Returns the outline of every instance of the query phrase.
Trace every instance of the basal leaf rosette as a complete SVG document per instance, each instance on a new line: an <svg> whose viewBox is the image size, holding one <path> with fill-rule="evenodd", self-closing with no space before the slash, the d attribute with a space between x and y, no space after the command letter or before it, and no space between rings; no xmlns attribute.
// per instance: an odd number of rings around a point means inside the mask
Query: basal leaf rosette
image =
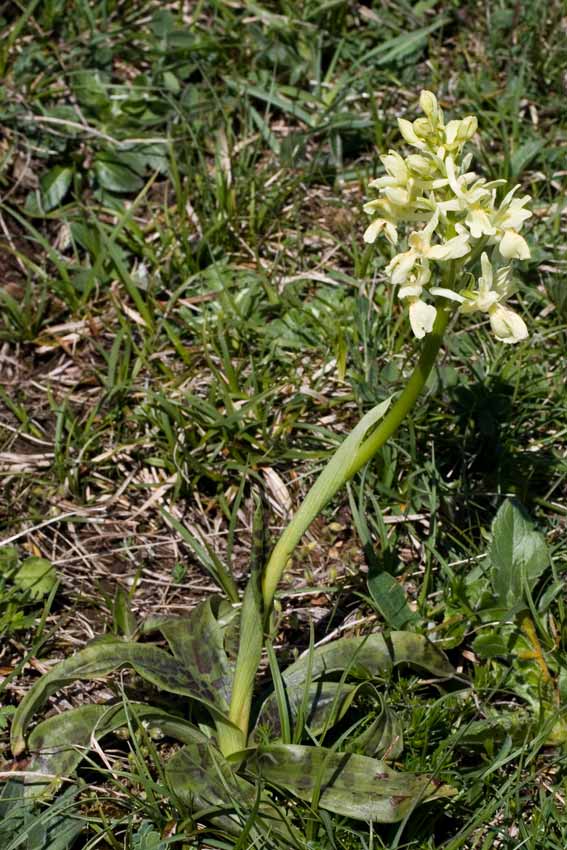
<svg viewBox="0 0 567 850"><path fill-rule="evenodd" d="M392 149L380 158L387 173L369 184L380 196L365 204L364 211L373 217L363 236L366 243L374 243L379 236L384 237L394 246L398 245L402 228L407 234L407 248L394 256L385 269L391 283L398 288L398 297L408 304L410 324L416 337L421 338L432 331L437 312L438 299L449 299L458 302L461 313L481 312L487 314L495 336L504 343L516 343L529 335L523 318L504 304L514 291L510 261L528 259L531 251L520 231L524 223L532 214L527 208L530 196L516 197L519 186L513 187L498 205L497 192L506 180L488 181L469 169L473 154L463 154L464 147L477 131L477 118L470 116L446 122L433 92L422 91L419 102L424 115L412 122L398 118L399 129L405 141L419 152L404 156ZM471 274L480 256L480 275ZM462 281L474 282L463 287Z"/></svg>

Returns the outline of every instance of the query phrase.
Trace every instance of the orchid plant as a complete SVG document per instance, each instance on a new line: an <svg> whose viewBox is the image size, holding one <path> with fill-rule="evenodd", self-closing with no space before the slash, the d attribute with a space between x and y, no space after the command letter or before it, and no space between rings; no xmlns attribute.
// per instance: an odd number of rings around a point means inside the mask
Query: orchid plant
<svg viewBox="0 0 567 850"><path fill-rule="evenodd" d="M519 231L530 215L527 196L516 197L516 186L497 204L497 193L505 180L487 181L469 169L472 155L462 151L478 130L473 116L446 122L434 94L424 90L419 101L425 115L412 123L399 119L401 135L417 152L404 156L393 150L381 158L387 173L370 184L380 195L364 206L372 218L363 239L370 244L383 237L395 248L407 227L407 247L392 257L385 270L400 299L408 305L410 324L423 349L398 399L386 399L365 415L330 460L265 561L258 557L241 602L229 569L219 581L229 599L205 601L185 619L169 618L133 626L126 614L124 636L92 644L51 670L26 694L15 715L11 733L13 754L33 753L26 769L35 789L75 769L92 741L120 727L138 725L179 740L183 746L167 762L165 775L175 799L223 828L236 831L235 810L253 806L277 836L283 827L274 824L278 807L267 790L257 791L258 783L286 790L309 804L363 820L392 821L404 819L419 802L452 793L434 777L399 774L387 762L400 754L404 731L382 713L367 730L337 748L302 744L302 729L309 741L331 729L353 705L362 678L369 687L396 663L411 663L439 677L451 678L455 672L443 653L420 634L402 631L341 639L310 651L281 673L270 644L275 593L291 556L305 531L331 498L375 455L408 415L425 385L439 351L447 325L454 314L486 313L496 337L504 343L518 343L528 336L524 320L505 303L514 290L510 261L529 258L529 247ZM144 705L82 706L43 721L25 738L31 718L53 691L75 679L96 678L126 665L162 691L189 698L191 713ZM267 650L274 679L274 692L262 701L256 698L255 685L263 651ZM168 651L136 638L156 628L168 644ZM329 672L342 674L339 681L324 681ZM289 846L293 844L293 831L286 827ZM385 728L395 729L384 744Z"/></svg>

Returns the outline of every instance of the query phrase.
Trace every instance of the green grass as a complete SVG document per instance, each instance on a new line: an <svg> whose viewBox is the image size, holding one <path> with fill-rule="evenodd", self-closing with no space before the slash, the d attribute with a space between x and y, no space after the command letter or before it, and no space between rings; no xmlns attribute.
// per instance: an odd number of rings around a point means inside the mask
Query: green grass
<svg viewBox="0 0 567 850"><path fill-rule="evenodd" d="M457 797L420 808L402 825L371 828L299 805L293 816L313 848L559 849L566 840L564 749L506 737L479 745L460 742L466 728L499 707L526 704L511 664L471 654L480 623L471 616L466 577L485 555L491 522L504 496L518 496L546 535L554 563L538 590L538 635L564 690L565 612L561 583L565 574L566 412L564 361L566 340L565 163L566 132L564 8L560 2L495 3L203 2L190 4L53 2L1 6L0 205L2 284L0 291L0 473L0 539L17 538L20 555L40 555L54 562L62 584L38 633L22 630L0 658L0 667L16 668L32 647L44 662L67 653L110 626L116 582L125 584L137 612L182 611L214 589L218 558L241 587L249 566L254 488L265 490L272 540L328 456L362 412L401 386L415 355L409 326L382 273L387 259L363 244L365 186L380 169L377 154L398 142L395 116L411 112L422 86L436 90L448 112L477 114L484 146L475 152L476 168L490 178L503 173L533 195L532 260L523 269L518 298L531 338L512 350L462 321L447 338L446 354L412 420L378 456L316 523L299 550L280 596L282 619L274 650L279 659L308 644L311 615L317 639L373 614L383 624L360 566L393 574L416 612L417 627L441 641L475 686L465 694L401 675L384 684L384 698L402 717L406 747L397 762L407 770L435 771L458 788ZM95 760L76 808L85 825L72 847L149 849L200 846L195 826L185 819L179 841L169 829L179 817L160 775L160 754L147 742L112 746L128 791ZM34 675L30 669L0 685L4 706L16 704ZM205 832L202 847L252 847L243 840ZM368 528L352 522L352 504ZM166 514L190 531L182 535Z"/></svg>

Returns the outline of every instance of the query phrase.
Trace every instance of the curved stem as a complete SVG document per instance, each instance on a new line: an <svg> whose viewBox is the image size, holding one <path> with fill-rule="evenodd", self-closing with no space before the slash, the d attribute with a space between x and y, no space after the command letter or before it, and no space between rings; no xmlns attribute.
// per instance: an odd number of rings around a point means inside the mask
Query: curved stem
<svg viewBox="0 0 567 850"><path fill-rule="evenodd" d="M315 517L323 508L337 491L365 465L395 432L412 408L423 389L433 366L442 342L444 332L452 312L451 308L439 307L432 332L425 337L420 358L405 387L398 399L378 426L361 444L354 460L345 470L345 475L337 481L333 492L327 493L325 501L315 507L304 501L276 544L265 568L262 584L264 611L269 614L277 586L289 559L301 538Z"/></svg>
<svg viewBox="0 0 567 850"><path fill-rule="evenodd" d="M354 455L332 480L330 486L316 487L325 473L324 469L276 544L265 568L262 583L262 605L258 599L255 616L261 620L261 607L267 619L270 614L276 589L292 553L310 524L335 494L363 465L367 463L395 432L414 405L425 385L439 351L445 330L452 312L452 307L438 307L436 319L432 332L426 336L419 360L400 396L373 432L359 444ZM245 638L242 634L233 683L229 718L241 732L240 740L231 730L222 736L221 749L226 757L244 746L247 742L252 690L261 655L261 640Z"/></svg>

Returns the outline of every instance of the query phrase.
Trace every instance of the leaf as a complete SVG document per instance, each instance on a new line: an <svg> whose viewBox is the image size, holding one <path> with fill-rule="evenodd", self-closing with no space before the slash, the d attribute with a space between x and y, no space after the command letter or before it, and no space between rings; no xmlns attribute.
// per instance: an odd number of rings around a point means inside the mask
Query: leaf
<svg viewBox="0 0 567 850"><path fill-rule="evenodd" d="M168 850L169 842L162 841L160 833L154 829L152 823L148 821L143 821L140 825L136 832L132 837L132 850Z"/></svg>
<svg viewBox="0 0 567 850"><path fill-rule="evenodd" d="M38 724L29 736L28 747L32 757L27 770L38 774L36 794L43 793L44 786L58 778L72 775L90 748L93 740L99 741L108 734L131 723L135 727L143 720L145 725L157 728L162 732L185 743L196 739L204 739L204 735L186 721L156 707L140 703L122 703L114 705L87 705L78 707L50 717Z"/></svg>
<svg viewBox="0 0 567 850"><path fill-rule="evenodd" d="M67 166L55 166L42 176L40 182L43 211L47 212L58 206L65 196L70 188L75 168Z"/></svg>
<svg viewBox="0 0 567 850"><path fill-rule="evenodd" d="M169 759L165 767L166 780L173 793L193 812L204 809L212 809L242 808L247 811L255 801L256 791L252 784L237 776L232 766L210 741L205 740L185 746ZM229 831L238 834L242 826L237 818L225 814L212 819L214 823L222 826Z"/></svg>
<svg viewBox="0 0 567 850"><path fill-rule="evenodd" d="M112 607L112 616L113 626L116 633L130 639L133 637L137 630L137 620L130 607L130 599L129 595L120 585L116 590Z"/></svg>
<svg viewBox="0 0 567 850"><path fill-rule="evenodd" d="M190 548L198 560L201 567L207 571L212 578L226 594L231 602L238 603L240 598L237 586L231 573L224 565L213 550L207 544L200 541L180 522L171 514L162 508L162 514L168 523L179 533L183 540Z"/></svg>
<svg viewBox="0 0 567 850"><path fill-rule="evenodd" d="M382 708L374 720L365 730L355 737L350 739L345 747L346 751L381 759L391 760L399 757L403 750L403 728L401 720L384 702L377 694L377 700Z"/></svg>
<svg viewBox="0 0 567 850"><path fill-rule="evenodd" d="M304 655L283 672L283 678L287 686L299 687L307 678L311 663L311 678L316 679L327 673L348 670L350 675L360 678L381 677L392 670L393 666L402 663L411 664L424 669L436 676L450 677L455 674L454 669L444 654L424 637L410 632L394 631L387 638L382 634L372 634L366 637L343 638L312 650L311 661L308 655Z"/></svg>
<svg viewBox="0 0 567 850"><path fill-rule="evenodd" d="M514 151L510 159L510 179L516 180L538 154L544 146L544 140L540 138L531 138Z"/></svg>
<svg viewBox="0 0 567 850"><path fill-rule="evenodd" d="M238 91L240 95L247 95L250 97L256 98L271 106L275 107L284 113L291 115L301 121L309 127L314 128L317 124L317 120L299 106L296 100L291 100L284 95L278 94L271 85L270 90L265 90L259 86L253 85L243 80L233 80L226 78L226 84L230 89Z"/></svg>
<svg viewBox="0 0 567 850"><path fill-rule="evenodd" d="M490 575L494 591L502 606L512 609L525 603L526 596L533 588L538 580L548 567L550 562L548 549L543 534L535 529L532 522L517 502L510 500L505 500L499 509L492 525L492 535L489 549Z"/></svg>
<svg viewBox="0 0 567 850"><path fill-rule="evenodd" d="M338 814L360 820L390 823L398 821L409 815L419 803L454 793L453 789L443 785L435 778L393 771L385 762L352 753L338 753L322 747L276 744L259 747L248 762L248 766L269 782L286 789L301 799L312 804L317 800L320 807Z"/></svg>
<svg viewBox="0 0 567 850"><path fill-rule="evenodd" d="M7 575L11 573L17 567L19 560L19 556L18 549L13 546L4 546L0 548L0 576Z"/></svg>
<svg viewBox="0 0 567 850"><path fill-rule="evenodd" d="M360 686L334 682L323 683L319 682L310 685L306 700L304 700L304 686L284 688L290 718L295 724L302 710L305 705L304 723L313 735L319 735L325 728L330 728L340 720L348 710ZM276 695L272 693L263 703L259 712L252 735L252 740L259 741L266 734L276 739L281 737L281 724Z"/></svg>
<svg viewBox="0 0 567 850"><path fill-rule="evenodd" d="M109 103L109 97L107 83L100 71L92 69L84 69L75 71L73 78L73 89L80 104L94 110L100 110Z"/></svg>
<svg viewBox="0 0 567 850"><path fill-rule="evenodd" d="M364 514L357 504L349 487L349 503L357 533L362 543L369 569L367 585L370 595L375 606L384 619L388 627L392 629L401 629L408 624L418 619L417 614L410 609L403 588L389 572L383 569L375 553L371 534Z"/></svg>
<svg viewBox="0 0 567 850"><path fill-rule="evenodd" d="M108 191L118 193L124 193L137 192L143 185L143 181L134 170L125 165L121 164L100 153L95 160L94 165L94 171L98 182L102 188Z"/></svg>
<svg viewBox="0 0 567 850"><path fill-rule="evenodd" d="M430 34L444 25L448 19L440 16L430 25L401 34L384 42L371 50L354 63L352 70L360 66L369 67L369 62L372 58L374 64L379 66L396 61L414 53L425 45Z"/></svg>
<svg viewBox="0 0 567 850"><path fill-rule="evenodd" d="M508 656L510 651L508 643L505 639L502 634L494 631L488 631L480 634L475 638L472 644L472 650L482 658L489 658L499 656Z"/></svg>
<svg viewBox="0 0 567 850"><path fill-rule="evenodd" d="M388 625L394 628L399 628L418 619L417 615L409 608L404 589L388 571L370 571L368 579L368 590L376 607Z"/></svg>
<svg viewBox="0 0 567 850"><path fill-rule="evenodd" d="M74 844L75 838L84 830L84 820L79 813L79 805L75 799L81 790L80 786L69 787L59 798L45 809L40 810L24 796L24 785L20 782L8 781L2 790L2 796L8 801L8 812L0 799L0 840L3 850L69 850Z"/></svg>
<svg viewBox="0 0 567 850"><path fill-rule="evenodd" d="M25 750L25 732L33 714L40 709L48 697L62 687L75 681L101 678L124 666L132 667L136 673L162 691L187 696L198 701L210 710L216 718L220 713L214 703L215 695L167 652L151 645L111 640L98 642L87 647L61 663L39 679L26 694L17 709L11 729L11 746L13 754L17 756Z"/></svg>
<svg viewBox="0 0 567 850"><path fill-rule="evenodd" d="M27 591L32 599L37 600L49 594L53 589L57 583L57 577L56 572L50 561L44 558L38 557L30 557L23 562L20 568L14 577L15 584L23 590Z"/></svg>
<svg viewBox="0 0 567 850"><path fill-rule="evenodd" d="M240 838L244 835L243 826L250 831L250 838L257 839L268 834L281 841L281 846L294 846L299 846L299 838L292 826L286 822L277 805L259 791L257 785L238 775L233 766L210 741L202 737L201 741L196 740L178 751L165 765L166 780L173 794L200 819L206 817L211 823ZM258 840L257 847L265 842ZM238 846L253 846L247 843Z"/></svg>
<svg viewBox="0 0 567 850"><path fill-rule="evenodd" d="M199 604L187 618L170 618L158 627L166 639L174 656L180 660L185 668L208 687L218 708L224 713L228 711L232 686L232 673L229 661L224 648L224 633L213 612L210 598Z"/></svg>
<svg viewBox="0 0 567 850"><path fill-rule="evenodd" d="M244 749L249 722L254 683L260 662L263 646L263 617L261 596L259 588L259 570L257 565L253 564L252 572L245 589L242 605L240 624L240 635L233 690L230 709L230 720L242 730L240 740L231 734L231 729L226 730L228 737L219 728L219 738L223 752L234 752Z"/></svg>

